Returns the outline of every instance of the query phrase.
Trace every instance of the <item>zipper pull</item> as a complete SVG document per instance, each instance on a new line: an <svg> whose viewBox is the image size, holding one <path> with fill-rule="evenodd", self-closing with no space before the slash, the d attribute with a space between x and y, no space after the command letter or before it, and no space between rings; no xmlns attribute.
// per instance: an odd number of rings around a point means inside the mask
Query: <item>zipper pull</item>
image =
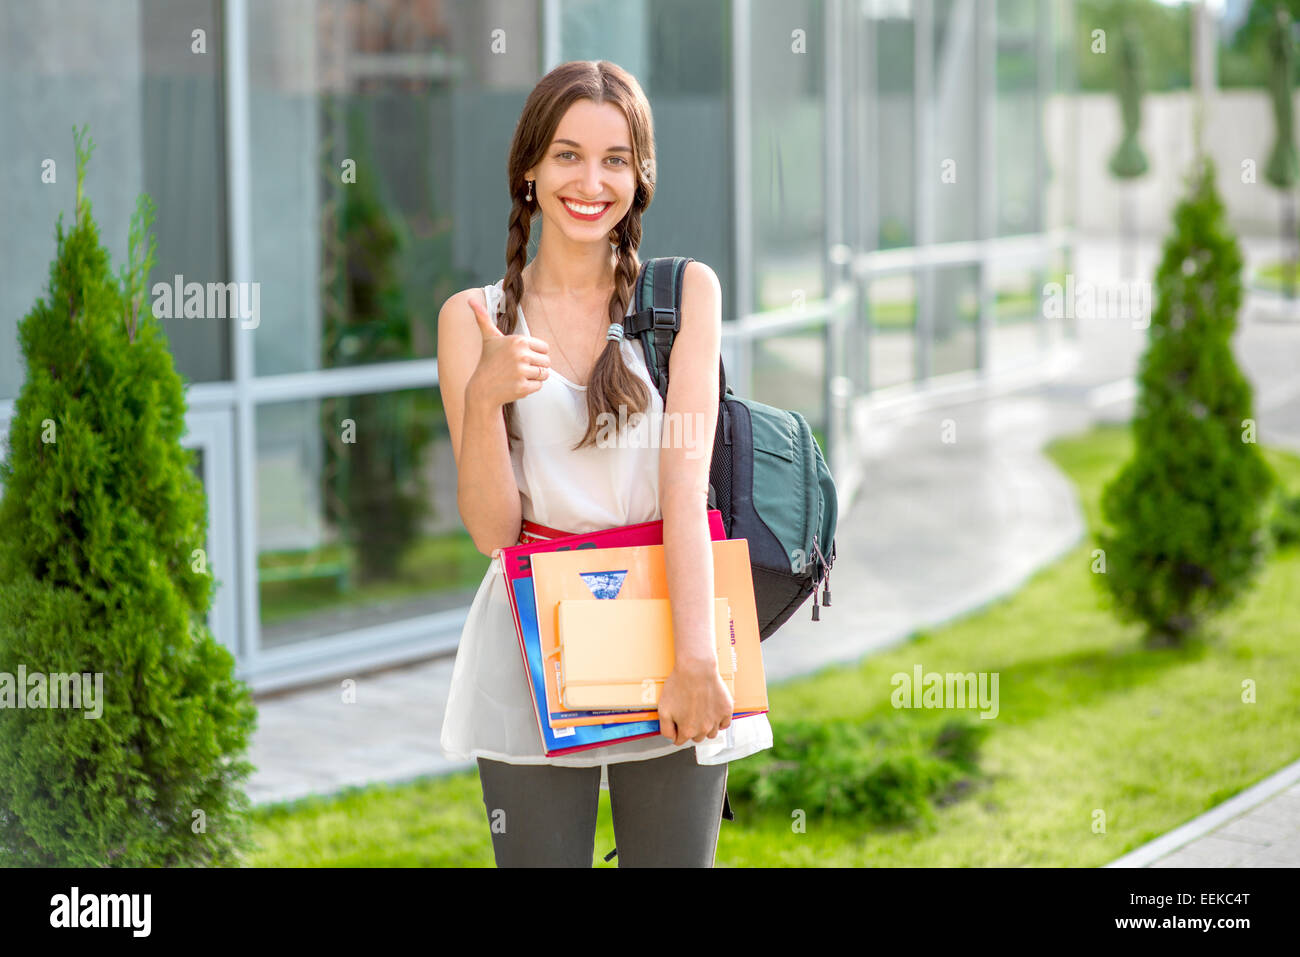
<svg viewBox="0 0 1300 957"><path fill-rule="evenodd" d="M822 604L827 607L831 607L829 584L830 563L820 549L816 534L813 538L813 550L820 564L821 574L814 588L824 585L823 591ZM834 553L834 543L831 549Z"/></svg>
<svg viewBox="0 0 1300 957"><path fill-rule="evenodd" d="M817 602L817 589L822 585L823 581L827 582L827 588L822 602L828 607L830 606L828 585L829 565L820 549L816 534L814 534L812 540L812 548L814 557L822 573L815 581L813 591L813 598L812 621L820 621L819 609Z"/></svg>

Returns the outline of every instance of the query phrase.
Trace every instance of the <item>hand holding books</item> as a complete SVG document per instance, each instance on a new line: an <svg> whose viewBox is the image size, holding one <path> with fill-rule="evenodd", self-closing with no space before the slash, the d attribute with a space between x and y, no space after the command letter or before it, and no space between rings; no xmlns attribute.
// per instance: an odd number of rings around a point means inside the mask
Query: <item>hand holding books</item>
<svg viewBox="0 0 1300 957"><path fill-rule="evenodd" d="M697 665L676 666L665 683L659 701L660 733L679 745L691 740L698 742L716 737L719 730L724 730L731 725L734 699L724 682L716 664L709 667L706 663Z"/></svg>

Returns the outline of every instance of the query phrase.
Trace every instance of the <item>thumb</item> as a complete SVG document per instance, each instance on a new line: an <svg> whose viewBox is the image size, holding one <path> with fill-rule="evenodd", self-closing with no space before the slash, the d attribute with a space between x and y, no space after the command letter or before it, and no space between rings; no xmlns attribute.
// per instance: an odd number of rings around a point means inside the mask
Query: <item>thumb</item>
<svg viewBox="0 0 1300 957"><path fill-rule="evenodd" d="M503 333L498 329L493 321L488 317L485 306L481 305L474 299L470 299L470 305L473 311L480 332L484 339L496 337L503 337Z"/></svg>

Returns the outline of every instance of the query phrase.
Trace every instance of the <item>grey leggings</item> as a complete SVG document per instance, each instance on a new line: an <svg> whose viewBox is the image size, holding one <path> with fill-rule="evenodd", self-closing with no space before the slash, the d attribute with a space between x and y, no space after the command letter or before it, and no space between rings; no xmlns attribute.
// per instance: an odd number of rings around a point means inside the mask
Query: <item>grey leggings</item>
<svg viewBox="0 0 1300 957"><path fill-rule="evenodd" d="M697 765L694 748L686 748L658 758L609 763L607 773L619 867L713 867L722 812L728 765ZM478 757L477 761L497 867L592 867L601 777L601 767L566 767L551 765L514 765Z"/></svg>

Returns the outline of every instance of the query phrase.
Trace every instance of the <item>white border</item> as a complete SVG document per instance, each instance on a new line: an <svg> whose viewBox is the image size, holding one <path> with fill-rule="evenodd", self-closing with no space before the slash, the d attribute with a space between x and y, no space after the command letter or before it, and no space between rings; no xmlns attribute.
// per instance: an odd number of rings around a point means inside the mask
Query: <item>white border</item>
<svg viewBox="0 0 1300 957"><path fill-rule="evenodd" d="M230 410L190 411L185 415L186 431L181 440L183 447L202 450L203 480L207 510L207 567L219 582L213 592L213 603L209 609L208 624L215 637L235 655L239 654L237 575L234 526L235 514L232 429Z"/></svg>

